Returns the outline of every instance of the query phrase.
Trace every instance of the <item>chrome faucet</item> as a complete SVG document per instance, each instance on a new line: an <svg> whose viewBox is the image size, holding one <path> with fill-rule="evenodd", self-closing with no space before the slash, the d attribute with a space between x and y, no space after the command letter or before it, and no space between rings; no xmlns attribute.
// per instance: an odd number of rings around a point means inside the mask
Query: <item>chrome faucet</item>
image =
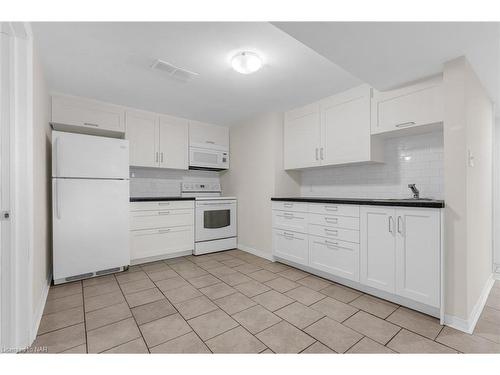
<svg viewBox="0 0 500 375"><path fill-rule="evenodd" d="M415 199L419 199L420 195L420 193L418 189L417 189L415 184L408 184L408 188L411 189L411 190L413 194L413 198Z"/></svg>

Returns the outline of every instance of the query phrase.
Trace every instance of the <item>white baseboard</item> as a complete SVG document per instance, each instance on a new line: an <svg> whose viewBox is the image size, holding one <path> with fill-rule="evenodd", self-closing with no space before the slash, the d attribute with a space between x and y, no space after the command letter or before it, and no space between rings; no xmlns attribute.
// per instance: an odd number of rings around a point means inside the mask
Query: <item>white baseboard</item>
<svg viewBox="0 0 500 375"><path fill-rule="evenodd" d="M272 253L264 252L264 251L253 248L240 243L238 243L237 248L244 251L263 258L271 261L275 261L272 255Z"/></svg>
<svg viewBox="0 0 500 375"><path fill-rule="evenodd" d="M492 273L487 280L479 297L470 314L469 315L468 319L465 319L450 315L445 315L445 324L451 327L456 329L467 333L472 334L474 330L478 320L484 308L486 301L495 281L494 275Z"/></svg>
<svg viewBox="0 0 500 375"><path fill-rule="evenodd" d="M30 333L30 345L32 344L36 337L42 317L52 280L52 272L48 278L45 285L35 310L33 317L32 325Z"/></svg>

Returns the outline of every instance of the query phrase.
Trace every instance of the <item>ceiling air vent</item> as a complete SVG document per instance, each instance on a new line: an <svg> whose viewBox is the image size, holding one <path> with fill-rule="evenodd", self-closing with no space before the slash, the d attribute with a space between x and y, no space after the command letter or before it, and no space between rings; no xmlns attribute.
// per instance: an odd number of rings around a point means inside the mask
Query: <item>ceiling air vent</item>
<svg viewBox="0 0 500 375"><path fill-rule="evenodd" d="M158 59L153 64L150 68L162 71L168 74L172 78L178 81L184 82L188 82L200 74L176 66L168 62Z"/></svg>

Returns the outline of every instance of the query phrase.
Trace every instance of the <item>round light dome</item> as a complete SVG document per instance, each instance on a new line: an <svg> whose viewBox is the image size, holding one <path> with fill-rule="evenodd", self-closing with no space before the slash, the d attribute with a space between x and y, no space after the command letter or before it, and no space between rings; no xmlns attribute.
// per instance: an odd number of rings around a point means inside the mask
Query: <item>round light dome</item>
<svg viewBox="0 0 500 375"><path fill-rule="evenodd" d="M245 51L237 54L232 58L231 63L234 70L240 73L245 74L250 74L259 70L262 66L262 61L260 57L256 54L252 52Z"/></svg>

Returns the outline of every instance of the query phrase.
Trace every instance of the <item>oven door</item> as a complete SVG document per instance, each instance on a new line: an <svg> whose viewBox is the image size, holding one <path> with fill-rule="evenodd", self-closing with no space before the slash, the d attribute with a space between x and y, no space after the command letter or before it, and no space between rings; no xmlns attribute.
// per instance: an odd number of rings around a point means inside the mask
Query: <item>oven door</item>
<svg viewBox="0 0 500 375"><path fill-rule="evenodd" d="M222 200L218 201L196 201L196 242L235 237L237 233L237 226L236 222L237 218L237 208L236 201L232 200Z"/></svg>

